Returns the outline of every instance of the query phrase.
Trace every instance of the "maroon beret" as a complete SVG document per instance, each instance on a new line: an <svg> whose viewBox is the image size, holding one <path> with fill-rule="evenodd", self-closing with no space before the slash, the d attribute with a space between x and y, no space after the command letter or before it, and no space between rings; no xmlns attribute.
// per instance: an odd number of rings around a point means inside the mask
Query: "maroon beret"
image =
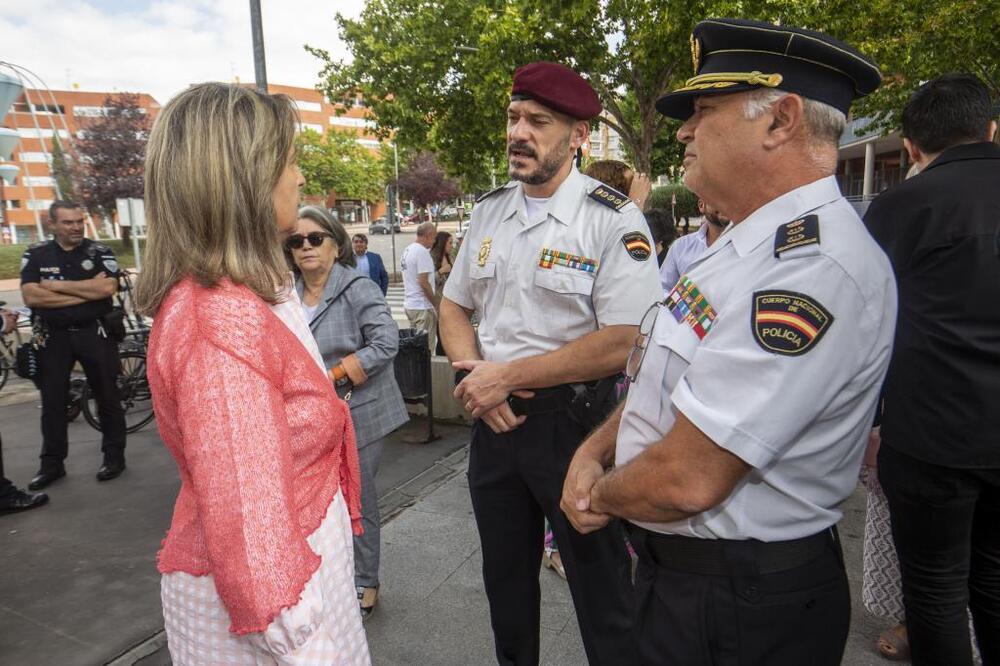
<svg viewBox="0 0 1000 666"><path fill-rule="evenodd" d="M589 120L599 115L603 108L596 93L589 83L573 70L561 64L550 62L534 62L518 68L514 73L511 97L531 99L549 108L581 120Z"/></svg>

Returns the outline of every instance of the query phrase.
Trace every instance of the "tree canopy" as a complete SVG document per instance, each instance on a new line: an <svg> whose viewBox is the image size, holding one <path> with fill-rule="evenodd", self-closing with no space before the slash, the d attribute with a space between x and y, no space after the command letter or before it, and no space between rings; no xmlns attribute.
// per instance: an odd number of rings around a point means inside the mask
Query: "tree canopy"
<svg viewBox="0 0 1000 666"><path fill-rule="evenodd" d="M144 158L151 125L150 118L139 104L138 96L129 92L105 97L101 115L85 123L74 145L78 161L73 165L81 203L90 213L110 216L115 213L117 198L142 198L144 193ZM65 175L64 171L56 177Z"/></svg>
<svg viewBox="0 0 1000 666"><path fill-rule="evenodd" d="M688 36L696 22L709 16L739 16L816 29L852 44L878 61L885 75L885 86L855 107L855 116L876 116L883 131L895 127L904 100L921 82L950 71L975 72L1000 97L1000 42L994 34L1000 22L1000 0L927 0L918 4L875 0L860 5L842 0L389 0L369 0L358 19L337 16L340 35L351 53L351 62L333 60L324 50L308 49L323 61L320 86L334 100L349 92L362 92L384 137L394 133L400 146L434 149L449 172L462 177L469 189L485 188L492 174L505 174L505 112L512 74L518 65L540 59L564 62L588 78L600 96L607 115L599 120L619 133L626 153L638 170L660 174L679 164L680 149L673 136L678 125L655 113L654 100L692 75Z"/></svg>
<svg viewBox="0 0 1000 666"><path fill-rule="evenodd" d="M305 129L296 137L296 146L298 153L298 163L306 183L304 189L304 194L325 196L334 191L339 198L356 199L371 202L382 198L385 185L383 159L358 143L356 133L331 129L324 136L311 129Z"/></svg>
<svg viewBox="0 0 1000 666"><path fill-rule="evenodd" d="M416 206L424 208L448 199L452 199L460 195L460 189L455 182L447 178L445 172L437 164L434 155L429 152L422 152L415 155L400 174L398 185L401 195L412 200Z"/></svg>

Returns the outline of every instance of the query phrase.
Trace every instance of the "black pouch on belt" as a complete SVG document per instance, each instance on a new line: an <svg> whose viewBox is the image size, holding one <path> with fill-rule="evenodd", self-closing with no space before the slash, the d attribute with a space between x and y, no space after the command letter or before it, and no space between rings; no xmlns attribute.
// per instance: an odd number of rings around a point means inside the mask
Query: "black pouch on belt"
<svg viewBox="0 0 1000 666"><path fill-rule="evenodd" d="M124 322L125 314L123 309L115 307L111 311L100 316L100 321L109 340L116 343L124 340L126 336L126 328Z"/></svg>
<svg viewBox="0 0 1000 666"><path fill-rule="evenodd" d="M577 393L570 405L569 412L574 419L589 432L602 423L616 407L618 403L615 387L623 378L623 374L619 373L590 383L573 385Z"/></svg>

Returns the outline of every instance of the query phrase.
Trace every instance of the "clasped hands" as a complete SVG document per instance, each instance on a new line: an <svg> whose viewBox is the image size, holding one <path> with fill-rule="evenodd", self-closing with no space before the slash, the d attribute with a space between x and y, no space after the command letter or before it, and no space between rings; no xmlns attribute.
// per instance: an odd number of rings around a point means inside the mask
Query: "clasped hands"
<svg viewBox="0 0 1000 666"><path fill-rule="evenodd" d="M524 423L527 417L515 415L507 401L508 396L512 395L522 398L529 399L535 395L532 391L519 389L510 385L508 379L508 364L478 360L457 361L452 364L455 370L466 370L470 372L455 389L454 397L460 401L473 418L480 418L496 433L510 432Z"/></svg>
<svg viewBox="0 0 1000 666"><path fill-rule="evenodd" d="M593 454L585 441L577 450L569 466L564 483L560 507L572 525L579 533L586 534L600 529L608 524L612 516L599 510L595 505L595 488L607 474L598 456Z"/></svg>

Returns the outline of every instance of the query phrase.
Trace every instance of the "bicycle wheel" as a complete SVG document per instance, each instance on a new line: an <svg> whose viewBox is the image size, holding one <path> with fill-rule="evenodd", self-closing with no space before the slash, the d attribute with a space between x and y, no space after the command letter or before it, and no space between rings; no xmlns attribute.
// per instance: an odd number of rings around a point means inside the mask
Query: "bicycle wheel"
<svg viewBox="0 0 1000 666"><path fill-rule="evenodd" d="M139 351L120 352L121 372L118 377L118 385L122 403L125 412L126 432L131 433L138 431L155 418L152 404L151 393L146 375L146 355ZM96 402L89 385L85 387L82 403L84 417L88 424L101 431Z"/></svg>

